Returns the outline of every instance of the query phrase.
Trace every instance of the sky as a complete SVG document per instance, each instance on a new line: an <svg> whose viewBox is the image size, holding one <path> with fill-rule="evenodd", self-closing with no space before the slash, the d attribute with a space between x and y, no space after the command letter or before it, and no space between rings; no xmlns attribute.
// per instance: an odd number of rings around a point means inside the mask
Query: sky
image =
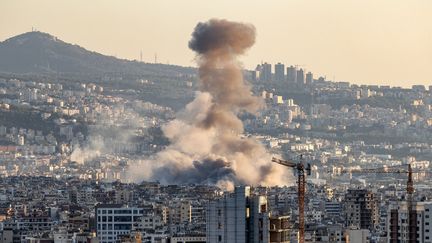
<svg viewBox="0 0 432 243"><path fill-rule="evenodd" d="M387 85L408 87L414 84L432 85L432 1L428 0L243 0L217 0L213 1L199 0L70 0L0 0L0 41L25 32L31 31L32 27L40 31L49 33L67 42L79 45L87 49L105 54L127 59L139 59L142 50L143 61L154 62L156 53L158 62L187 66L195 66L194 53L188 49L188 41L196 24L212 18L219 18L249 23L256 27L257 35L256 43L241 60L245 68L253 69L261 62L275 63L280 62L289 65L298 65L318 76L326 76L329 80L346 81L353 83Z"/></svg>

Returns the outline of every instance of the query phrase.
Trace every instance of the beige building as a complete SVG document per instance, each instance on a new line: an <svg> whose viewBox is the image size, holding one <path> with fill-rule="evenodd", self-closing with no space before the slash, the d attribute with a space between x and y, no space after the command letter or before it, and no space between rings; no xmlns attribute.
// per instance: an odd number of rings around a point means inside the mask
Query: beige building
<svg viewBox="0 0 432 243"><path fill-rule="evenodd" d="M170 224L179 224L187 222L191 222L192 210L191 202L185 201L173 205L169 207L169 220Z"/></svg>

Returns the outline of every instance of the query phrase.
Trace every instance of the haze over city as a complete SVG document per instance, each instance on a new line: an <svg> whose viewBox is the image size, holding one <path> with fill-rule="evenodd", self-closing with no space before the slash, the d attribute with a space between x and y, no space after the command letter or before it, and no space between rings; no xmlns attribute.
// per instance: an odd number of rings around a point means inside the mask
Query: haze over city
<svg viewBox="0 0 432 243"><path fill-rule="evenodd" d="M4 40L18 34L29 31L33 28L98 52L122 58L139 60L141 50L144 62L154 62L156 54L158 62L187 66L195 66L194 58L196 54L184 47L190 38L190 31L197 22L214 17L250 23L256 27L257 31L256 45L242 58L245 68L252 70L262 61L273 63L277 62L304 65L305 69L332 80L363 84L373 84L409 87L414 84L428 85L432 76L432 18L432 2L427 0L406 1L402 0L386 1L367 0L363 1L345 0L312 1L308 0L276 1L196 1L87 1L83 0L69 1L42 0L38 1L5 0L0 3L2 11L0 18L0 40Z"/></svg>

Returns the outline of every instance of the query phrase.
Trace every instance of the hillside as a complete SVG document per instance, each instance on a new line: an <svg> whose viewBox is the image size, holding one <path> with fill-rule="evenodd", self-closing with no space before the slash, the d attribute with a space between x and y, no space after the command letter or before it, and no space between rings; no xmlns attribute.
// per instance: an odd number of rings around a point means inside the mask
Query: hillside
<svg viewBox="0 0 432 243"><path fill-rule="evenodd" d="M65 42L49 34L35 31L22 34L8 39L0 43L0 72L18 74L37 74L41 75L52 74L72 74L79 73L80 75L99 76L116 73L117 74L139 75L162 76L177 76L187 74L193 74L196 70L190 68L172 65L156 64L152 64L126 60L104 55L87 50L82 47Z"/></svg>

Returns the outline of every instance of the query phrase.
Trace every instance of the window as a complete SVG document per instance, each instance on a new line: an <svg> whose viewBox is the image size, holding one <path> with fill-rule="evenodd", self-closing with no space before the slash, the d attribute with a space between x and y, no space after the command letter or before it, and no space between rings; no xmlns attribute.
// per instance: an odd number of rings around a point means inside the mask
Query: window
<svg viewBox="0 0 432 243"><path fill-rule="evenodd" d="M220 234L218 237L218 241L221 242L222 240L222 236Z"/></svg>
<svg viewBox="0 0 432 243"><path fill-rule="evenodd" d="M130 230L131 228L131 224L115 224L114 226L114 230Z"/></svg>
<svg viewBox="0 0 432 243"><path fill-rule="evenodd" d="M132 221L132 217L130 216L114 216L114 222L128 222Z"/></svg>
<svg viewBox="0 0 432 243"><path fill-rule="evenodd" d="M140 218L140 216L134 216L133 219L133 221L138 221ZM152 219L150 219L150 222L152 222Z"/></svg>

